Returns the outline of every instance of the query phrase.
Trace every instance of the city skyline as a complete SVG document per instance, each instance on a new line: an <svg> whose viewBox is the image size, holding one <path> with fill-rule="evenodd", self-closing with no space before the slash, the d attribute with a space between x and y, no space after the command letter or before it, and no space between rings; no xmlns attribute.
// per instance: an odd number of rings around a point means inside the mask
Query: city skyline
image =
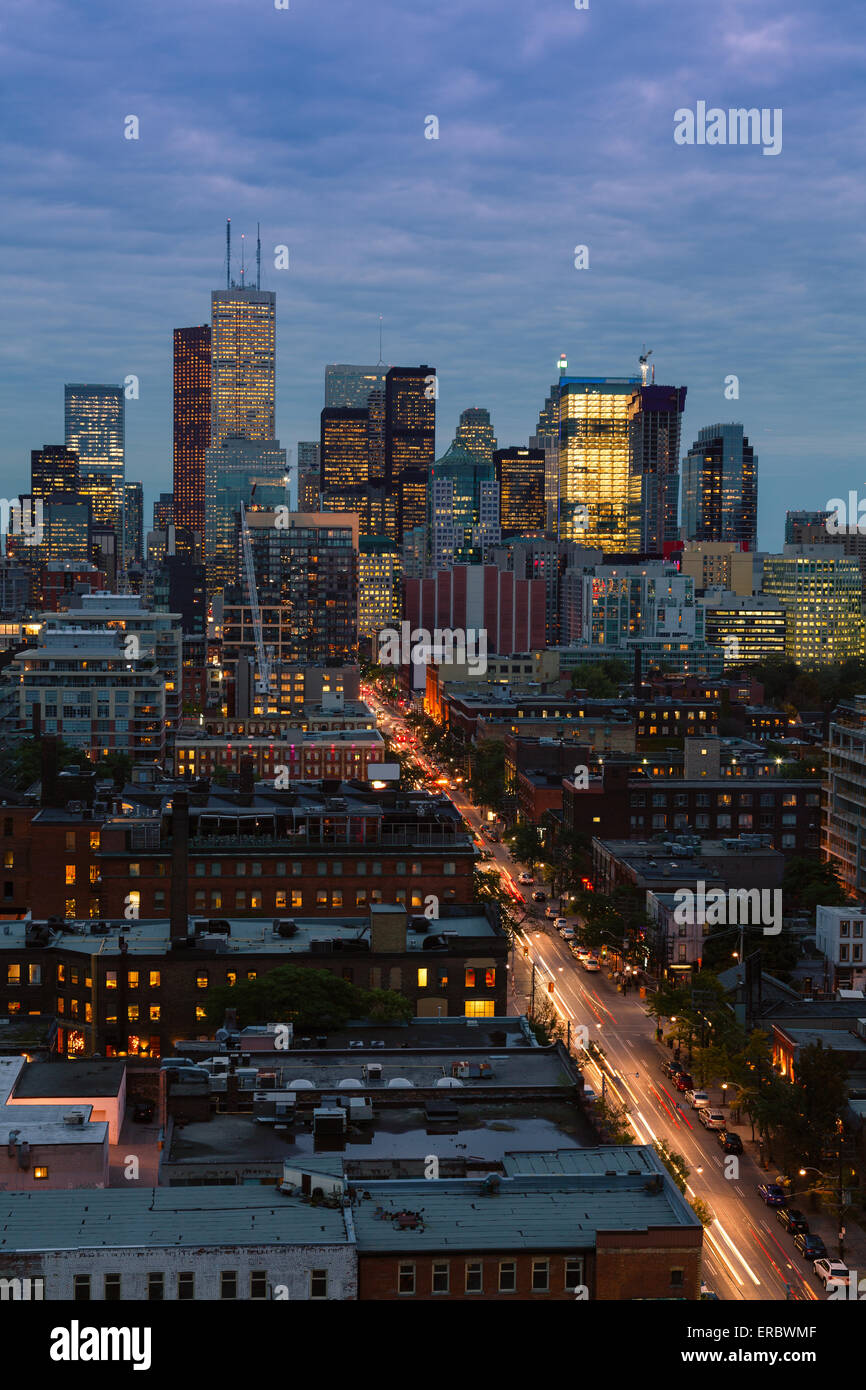
<svg viewBox="0 0 866 1390"><path fill-rule="evenodd" d="M856 107L857 11L847 2L820 16L802 6L726 4L706 14L678 5L661 14L645 0L582 11L544 0L529 15L480 0L412 15L384 0L373 18L335 0L333 29L300 7L249 13L243 50L232 41L234 7L194 3L180 12L162 3L113 27L106 4L92 6L86 33L60 8L46 27L24 6L9 6L5 42L17 58L2 98L7 127L17 132L5 168L8 255L2 279L8 326L0 407L0 481L8 496L21 491L31 448L62 440L57 391L64 381L140 379L140 398L127 406L127 476L167 490L171 476L171 331L205 321L209 294L222 283L224 218L253 245L257 221L263 229L262 288L279 294L277 433L289 445L315 437L325 363L376 361L380 314L387 362L435 362L440 372L438 456L467 406L488 408L501 447L527 444L561 350L577 375L630 375L644 344L654 349L658 378L688 385L685 437L718 419L741 419L762 461L760 544L780 545L786 506L816 507L862 483L854 352L862 310L858 277L861 192L850 174L863 140ZM784 110L784 147L776 159L749 148L680 147L674 142L674 113L699 101ZM64 55L45 103L25 101L30 84ZM805 420L800 404L805 381L823 409ZM588 269L574 269L574 247L589 247ZM739 401L725 400L725 379L739 377ZM282 79L288 61L297 77L289 100ZM138 140L123 137L128 114L139 120ZM185 80L194 56L202 75L192 91ZM288 269L275 269L275 247L287 247ZM437 140L424 138L429 114L440 122Z"/></svg>

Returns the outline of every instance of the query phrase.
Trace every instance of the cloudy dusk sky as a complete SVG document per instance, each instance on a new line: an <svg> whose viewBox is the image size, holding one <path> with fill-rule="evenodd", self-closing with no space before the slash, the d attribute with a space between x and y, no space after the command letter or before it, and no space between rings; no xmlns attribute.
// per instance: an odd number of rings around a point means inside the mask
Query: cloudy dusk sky
<svg viewBox="0 0 866 1390"><path fill-rule="evenodd" d="M96 0L4 0L0 21L2 157L2 336L0 340L0 488L10 497L28 488L30 449L63 440L63 383L140 381L140 399L127 403L127 478L144 480L148 529L152 496L171 487L172 329L209 320L211 290L224 285L225 218L231 217L238 278L241 231L254 274L256 221L262 226L263 288L277 291L277 433L294 458L298 439L317 439L326 362L376 362L380 313L387 363L434 365L440 376L437 449L445 450L463 407L487 406L501 446L527 442L564 350L573 375L632 375L643 344L653 350L657 381L688 386L683 453L703 425L740 419L759 456L759 544L780 547L786 507L818 507L853 487L866 494L863 415L866 118L862 99L866 30L862 0L823 5L775 0L590 0L586 11L565 0L297 0L282 11L270 0L153 0L137 5ZM701 101L712 107L782 108L783 148L775 158L755 146L677 146L673 113ZM276 245L289 246L290 269L274 269ZM739 377L740 400L725 400L725 377ZM589 269L573 268L577 244L589 246ZM139 117L140 139L123 138L128 115ZM424 138L429 115L439 119L439 140Z"/></svg>

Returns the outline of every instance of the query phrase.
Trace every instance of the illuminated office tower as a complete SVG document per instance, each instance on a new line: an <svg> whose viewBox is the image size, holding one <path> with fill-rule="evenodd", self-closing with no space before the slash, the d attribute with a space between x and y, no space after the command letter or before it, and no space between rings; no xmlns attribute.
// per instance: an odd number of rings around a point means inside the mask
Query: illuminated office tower
<svg viewBox="0 0 866 1390"><path fill-rule="evenodd" d="M75 451L60 445L46 445L40 450L31 450L31 494L33 498L47 499L52 493L63 493L78 494L80 485L80 471L78 455Z"/></svg>
<svg viewBox="0 0 866 1390"><path fill-rule="evenodd" d="M371 391L384 391L388 368L383 365L371 366L344 364L328 364L325 369L325 408L347 408L366 409Z"/></svg>
<svg viewBox="0 0 866 1390"><path fill-rule="evenodd" d="M640 500L639 505L640 535L637 549L643 553L663 553L664 546L678 540L679 464L681 424L687 388L653 384L639 386L634 392L629 409L631 472L640 482Z"/></svg>
<svg viewBox="0 0 866 1390"><path fill-rule="evenodd" d="M331 487L362 486L369 479L368 432L368 410L356 408L325 408L321 413L320 462L321 490L326 493Z"/></svg>
<svg viewBox="0 0 866 1390"><path fill-rule="evenodd" d="M211 447L220 447L229 436L262 441L275 439L275 293L234 285L229 289L212 292L211 356Z"/></svg>
<svg viewBox="0 0 866 1390"><path fill-rule="evenodd" d="M540 413L535 434L529 438L529 447L543 450L545 455L546 530L558 536L559 520L559 400L560 385L567 372L567 360L564 353L558 358L559 380L552 385L544 406Z"/></svg>
<svg viewBox="0 0 866 1390"><path fill-rule="evenodd" d="M682 533L685 540L716 541L734 541L750 551L757 547L757 460L740 423L714 425L700 430L698 437L683 461L682 484Z"/></svg>
<svg viewBox="0 0 866 1390"><path fill-rule="evenodd" d="M786 613L778 599L768 594L739 595L717 588L706 590L701 601L705 611L705 635L707 644L724 648L725 665L738 666L785 659Z"/></svg>
<svg viewBox="0 0 866 1390"><path fill-rule="evenodd" d="M312 509L328 512L353 513L357 516L360 535L366 537L386 537L396 544L398 516L396 495L381 482L363 484L357 487L345 486L334 486L320 494L320 506Z"/></svg>
<svg viewBox="0 0 866 1390"><path fill-rule="evenodd" d="M385 444L386 393L384 387L370 392L367 405L368 421L367 433L369 478L372 483L386 482Z"/></svg>
<svg viewBox="0 0 866 1390"><path fill-rule="evenodd" d="M393 367L388 371L386 384L385 431L385 479L398 495L399 539L404 531L426 523L427 501L427 484L435 455L435 417L436 377L434 368L424 365L415 368Z"/></svg>
<svg viewBox="0 0 866 1390"><path fill-rule="evenodd" d="M209 594L238 582L240 574L238 545L240 504L248 508L265 508L288 507L289 499L286 453L277 440L256 441L239 438L227 438L223 447L206 450L205 566Z"/></svg>
<svg viewBox="0 0 866 1390"><path fill-rule="evenodd" d="M522 534L545 530L547 513L545 492L546 472L546 458L544 449L515 447L494 452L493 458L500 495L500 523L503 532Z"/></svg>
<svg viewBox="0 0 866 1390"><path fill-rule="evenodd" d="M203 535L205 511L205 453L211 442L211 326L205 325L175 329L173 337L173 475L175 506L175 524Z"/></svg>
<svg viewBox="0 0 866 1390"><path fill-rule="evenodd" d="M763 565L763 593L777 598L785 612L786 620L785 656L802 666L831 665L851 659L862 660L866 651L866 629L861 611L861 574L856 558L844 555L837 546L805 546L785 545L782 555L765 555Z"/></svg>
<svg viewBox="0 0 866 1390"><path fill-rule="evenodd" d="M134 481L125 484L124 495L124 555L126 564L141 564L143 560L143 486L141 482Z"/></svg>
<svg viewBox="0 0 866 1390"><path fill-rule="evenodd" d="M630 471L630 404L640 381L635 378L588 378L562 377L559 389L560 438L559 451L560 537L615 553L634 552L640 549L640 482Z"/></svg>
<svg viewBox="0 0 866 1390"><path fill-rule="evenodd" d="M93 519L103 525L112 525L119 531L123 507L123 489L125 478L125 437L124 388L120 386L73 383L64 386L65 426L65 446L78 455L80 470L80 491L90 498Z"/></svg>
<svg viewBox="0 0 866 1390"><path fill-rule="evenodd" d="M476 454L488 462L492 462L497 443L493 430L489 412L482 408L468 408L461 413L455 436L455 444L471 453Z"/></svg>

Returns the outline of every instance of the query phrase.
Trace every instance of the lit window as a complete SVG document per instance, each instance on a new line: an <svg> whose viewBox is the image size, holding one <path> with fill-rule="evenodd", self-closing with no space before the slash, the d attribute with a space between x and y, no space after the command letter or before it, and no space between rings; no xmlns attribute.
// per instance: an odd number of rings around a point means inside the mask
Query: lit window
<svg viewBox="0 0 866 1390"><path fill-rule="evenodd" d="M37 1180L47 1180L49 1176L49 1170L47 1166L38 1166L34 1168L33 1176Z"/></svg>

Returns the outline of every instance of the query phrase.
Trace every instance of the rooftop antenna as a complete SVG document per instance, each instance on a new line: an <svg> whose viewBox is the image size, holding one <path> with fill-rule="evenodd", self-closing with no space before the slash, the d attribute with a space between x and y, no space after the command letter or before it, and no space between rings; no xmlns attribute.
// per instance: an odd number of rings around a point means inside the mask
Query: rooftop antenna
<svg viewBox="0 0 866 1390"><path fill-rule="evenodd" d="M565 376L567 369L567 358L565 353L561 353L558 360L558 367L560 378Z"/></svg>
<svg viewBox="0 0 866 1390"><path fill-rule="evenodd" d="M245 277L245 234L242 234L241 238L242 242L242 255L241 278L241 289L245 287L244 281Z"/></svg>
<svg viewBox="0 0 866 1390"><path fill-rule="evenodd" d="M648 359L652 354L652 350L647 351L643 344L643 351L639 358L642 380L642 385L646 387L648 372L649 372ZM653 369L653 380L654 378L654 367Z"/></svg>
<svg viewBox="0 0 866 1390"><path fill-rule="evenodd" d="M226 282L227 290L231 290L231 274L230 270L231 252L231 224L229 218L226 223Z"/></svg>
<svg viewBox="0 0 866 1390"><path fill-rule="evenodd" d="M384 365L382 354L382 324L383 322L381 313L378 317L379 329L379 356L377 365Z"/></svg>
<svg viewBox="0 0 866 1390"><path fill-rule="evenodd" d="M256 280L256 286L258 292L261 288L261 252L260 229L260 224L257 222L257 240L256 263L257 267Z"/></svg>

